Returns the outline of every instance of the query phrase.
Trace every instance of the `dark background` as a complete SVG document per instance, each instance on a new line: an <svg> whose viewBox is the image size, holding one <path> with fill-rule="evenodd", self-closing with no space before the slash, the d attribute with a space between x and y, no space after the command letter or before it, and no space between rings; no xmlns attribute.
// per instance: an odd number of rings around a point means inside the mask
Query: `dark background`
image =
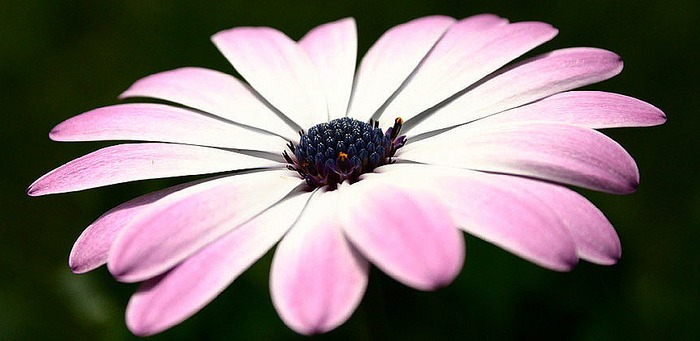
<svg viewBox="0 0 700 341"><path fill-rule="evenodd" d="M559 36L534 52L573 46L595 46L615 51L625 59L625 71L614 79L590 87L629 95L651 102L666 112L670 120L662 127L606 131L634 156L641 170L641 185L637 193L625 197L585 192L615 225L623 243L623 258L616 266L604 267L583 262L571 273L556 273L538 267L467 235L467 260L461 275L447 288L428 293L409 289L373 270L365 299L348 323L321 337L361 339L450 337L568 339L697 339L700 295L699 255L700 185L697 179L698 133L698 39L700 16L698 1L589 1L472 3L468 1L364 1L329 4L325 1L184 2L162 1L60 1L4 0L0 6L0 94L2 158L0 184L0 329L1 339L98 339L117 340L134 338L125 328L123 314L129 296L137 285L114 282L104 267L84 275L71 274L66 259L75 238L95 218L108 209L135 196L171 184L173 180L148 181L68 194L29 199L24 191L32 181L56 166L106 144L100 143L71 144L51 142L46 135L52 126L71 116L101 106L118 103L116 97L134 81L148 74L184 66L201 66L232 73L232 69L208 39L214 32L236 26L255 25L276 27L296 39L316 25L351 15L357 19L361 55L385 30L399 23L428 14L445 14L460 18L483 12L493 12L514 21L535 20L547 21L560 29ZM269 254L197 315L153 339L229 338L274 339L300 338L279 321L270 301L268 289Z"/></svg>

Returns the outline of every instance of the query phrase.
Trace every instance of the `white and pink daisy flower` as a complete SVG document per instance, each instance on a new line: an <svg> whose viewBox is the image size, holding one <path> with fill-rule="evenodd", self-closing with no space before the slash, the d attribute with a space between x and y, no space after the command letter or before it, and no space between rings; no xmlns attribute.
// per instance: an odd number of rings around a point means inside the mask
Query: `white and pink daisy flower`
<svg viewBox="0 0 700 341"><path fill-rule="evenodd" d="M406 286L430 291L450 283L461 270L465 254L463 230L539 265L556 271L568 271L581 259L602 265L615 264L621 253L619 238L599 209L565 185L618 194L634 192L639 179L636 163L619 144L594 129L657 125L665 122L664 112L640 100L607 92L570 90L613 77L623 69L618 55L596 48L565 48L518 62L510 62L557 35L557 29L541 21L512 23L493 15L479 15L460 20L442 16L423 17L394 27L381 36L362 59L356 72L357 36L353 18L317 26L297 42L272 27L242 27L219 32L211 39L246 82L219 71L190 67L155 74L135 82L120 98L144 97L169 102L120 104L96 109L63 121L49 133L57 141L125 140L146 142L114 144L74 160L42 176L27 190L32 196L69 192L137 180L207 174L217 175L137 197L105 213L85 230L74 245L69 261L72 271L82 274L105 264L118 281L144 282L128 303L125 323L137 335L150 335L174 326L196 313L277 243L270 272L271 301L285 324L301 334L324 333L349 319L365 292L370 263Z"/></svg>

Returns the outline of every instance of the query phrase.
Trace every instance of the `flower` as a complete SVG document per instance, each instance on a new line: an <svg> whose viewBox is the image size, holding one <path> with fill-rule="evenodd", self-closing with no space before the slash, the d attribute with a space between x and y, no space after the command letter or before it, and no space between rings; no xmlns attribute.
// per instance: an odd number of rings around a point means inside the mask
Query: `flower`
<svg viewBox="0 0 700 341"><path fill-rule="evenodd" d="M595 48L564 48L518 62L510 62L556 36L557 30L544 22L511 22L488 13L458 20L440 15L421 18L391 28L368 50L355 73L357 42L355 22L350 18L318 26L296 42L271 27L242 27L218 32L211 40L248 83L218 71L191 67L154 74L134 83L120 98L146 97L168 102L119 104L96 109L65 120L49 133L56 141L133 140L147 142L115 144L74 160L37 179L27 191L32 196L75 191L136 180L206 174L218 175L147 194L115 207L94 221L76 241L68 262L75 273L87 272L105 264L119 282L144 282L128 303L126 318L129 329L140 336L158 333L185 320L207 304L276 243L269 281L272 301L283 322L301 334L328 332L346 321L358 305L367 285L369 263L407 286L430 291L450 283L461 270L465 252L463 230L539 265L556 271L568 271L581 259L603 265L614 264L621 254L620 241L608 220L594 205L565 185L618 194L634 192L639 179L636 163L620 145L594 129L663 124L665 113L641 100L606 92L570 90L613 77L622 70L622 61L615 53Z"/></svg>

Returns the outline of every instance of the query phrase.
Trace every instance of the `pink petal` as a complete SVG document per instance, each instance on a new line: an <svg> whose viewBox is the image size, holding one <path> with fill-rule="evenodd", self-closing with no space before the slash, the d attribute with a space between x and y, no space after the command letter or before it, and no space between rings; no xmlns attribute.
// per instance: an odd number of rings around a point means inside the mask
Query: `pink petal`
<svg viewBox="0 0 700 341"><path fill-rule="evenodd" d="M343 199L340 209L340 215L348 238L361 253L380 269L404 284L420 290L433 290L448 284L460 273L464 259L464 241L440 198L424 188L407 183L402 186L395 185L395 179L389 173L378 176L370 174L360 181L348 187L340 189Z"/></svg>
<svg viewBox="0 0 700 341"><path fill-rule="evenodd" d="M300 213L310 194L304 193L287 200L271 208L249 222L228 233L185 260L164 275L145 282L131 298L127 307L126 319L129 329L136 335L145 336L158 333L175 325L190 317L210 302L251 265L261 257L280 239Z"/></svg>
<svg viewBox="0 0 700 341"><path fill-rule="evenodd" d="M328 104L329 120L345 116L352 88L357 54L357 37L355 21L351 18L346 18L338 21L319 26L310 31L299 41L299 45L307 52L318 72Z"/></svg>
<svg viewBox="0 0 700 341"><path fill-rule="evenodd" d="M180 176L204 174L254 168L279 167L279 163L265 159L246 155L230 151L197 146L159 143L141 143L137 144L122 144L108 147L101 149L69 162L53 170L34 182L28 189L28 194L34 196L75 191L132 181Z"/></svg>
<svg viewBox="0 0 700 341"><path fill-rule="evenodd" d="M440 38L447 28L456 21L452 18L441 16L432 16L416 19L397 26L384 33L363 58L358 70L352 98L348 116L364 121L369 120L373 115L407 79Z"/></svg>
<svg viewBox="0 0 700 341"><path fill-rule="evenodd" d="M489 15L481 15L468 18L458 22L449 29L431 52L408 84L384 112L393 115L397 115L407 120L456 94L529 50L551 39L557 34L557 30L548 24L537 22L524 22L509 24L503 19ZM393 117L387 117L384 122L393 123Z"/></svg>
<svg viewBox="0 0 700 341"><path fill-rule="evenodd" d="M568 125L544 123L532 123L495 126L467 125L456 128L442 134L407 145L397 153L399 158L424 163L519 175L569 184L600 191L622 194L633 192L637 187L639 180L638 169L633 159L619 144L602 134L591 129Z"/></svg>
<svg viewBox="0 0 700 341"><path fill-rule="evenodd" d="M186 187L193 185L198 182L193 182L172 187L138 197L120 205L110 210L98 218L98 219L85 229L76 241L71 251L69 259L69 266L74 273L84 273L97 268L103 265L107 262L108 252L117 236L122 231L124 227L129 225L138 212L145 209L150 205L165 197Z"/></svg>
<svg viewBox="0 0 700 341"><path fill-rule="evenodd" d="M265 27L240 27L219 32L212 37L213 42L236 69L250 84L254 89L272 105L283 113L290 119L305 129L321 122L325 122L328 117L328 109L319 75L310 58L299 45L282 33L274 29Z"/></svg>
<svg viewBox="0 0 700 341"><path fill-rule="evenodd" d="M151 278L163 273L216 239L251 219L283 198L302 182L286 169L281 171L265 171L224 177L184 189L165 198L139 213L117 238L109 251L108 269L118 280L126 282L136 282Z"/></svg>
<svg viewBox="0 0 700 341"><path fill-rule="evenodd" d="M596 129L622 127L641 127L658 125L666 122L666 116L661 110L643 101L630 97L613 93L594 91L571 91L553 95L536 102L484 118L480 123L493 125L514 122L540 121L545 122L555 122L578 125Z"/></svg>
<svg viewBox="0 0 700 341"><path fill-rule="evenodd" d="M267 134L227 122L219 120L191 110L159 104L146 104L140 103L116 105L100 108L75 116L59 124L51 131L50 136L53 140L60 141L135 140L182 143L218 147L260 150L278 153L280 150L284 150L286 141L278 136Z"/></svg>
<svg viewBox="0 0 700 341"><path fill-rule="evenodd" d="M480 82L476 86L439 109L424 121L418 124L406 122L407 128L415 135L468 122L509 109L558 93L601 81L613 77L622 70L622 62L619 56L611 52L593 48L571 48L554 51L525 61L498 71Z"/></svg>
<svg viewBox="0 0 700 341"><path fill-rule="evenodd" d="M431 188L434 194L446 207L455 224L467 232L546 268L561 271L569 270L577 263L576 246L569 232L556 213L547 206L548 202L533 196L529 191L528 183L534 181L511 176L487 174L468 170L421 165L402 165L398 164L387 167L381 172L381 176L391 177L395 182L419 184L425 188ZM406 206L405 211L411 211Z"/></svg>
<svg viewBox="0 0 700 341"><path fill-rule="evenodd" d="M296 129L287 124L269 107L258 99L256 94L252 91L248 85L230 75L209 69L193 67L187 67L151 75L136 82L120 96L120 98L145 97L160 99L180 104L212 114L231 121L269 131L290 139L297 138Z"/></svg>
<svg viewBox="0 0 700 341"><path fill-rule="evenodd" d="M278 245L271 266L270 287L273 304L281 318L289 327L302 334L313 334L326 332L338 326L347 320L360 302L366 288L368 267L366 260L357 254L345 238L337 218L337 191L329 192L318 191L311 199L298 221Z"/></svg>
<svg viewBox="0 0 700 341"><path fill-rule="evenodd" d="M527 188L528 192L540 199L559 216L561 221L568 229L575 243L578 257L602 265L610 265L616 263L621 255L621 247L619 237L611 224L599 209L579 194L565 187L537 181L523 179L519 182Z"/></svg>

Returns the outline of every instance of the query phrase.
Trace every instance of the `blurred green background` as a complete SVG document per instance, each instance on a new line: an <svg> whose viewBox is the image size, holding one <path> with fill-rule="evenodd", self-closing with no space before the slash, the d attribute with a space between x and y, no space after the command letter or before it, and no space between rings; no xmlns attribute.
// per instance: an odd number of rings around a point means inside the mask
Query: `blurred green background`
<svg viewBox="0 0 700 341"><path fill-rule="evenodd" d="M0 107L2 111L2 173L0 184L0 339L95 339L116 340L136 338L126 330L122 314L135 285L116 283L104 268L79 276L68 270L67 257L75 237L95 218L108 209L135 196L168 185L172 180L149 181L75 193L36 198L26 197L25 188L46 171L105 144L64 144L48 141L50 127L71 116L101 106L118 103L116 97L134 81L148 74L184 66L202 66L232 73L232 69L208 40L218 30L245 25L274 26L296 39L318 24L349 16L357 18L360 54L385 30L397 24L427 14L445 14L460 18L483 12L493 12L514 21L541 20L560 28L559 37L534 52L573 46L594 46L613 50L624 58L626 68L620 76L589 88L622 93L648 101L665 111L670 121L657 128L612 130L607 132L629 150L640 166L642 182L637 194L625 196L585 193L614 223L623 243L623 259L611 268L582 263L570 274L547 271L467 235L467 261L461 274L451 286L429 294L409 289L373 270L367 294L358 310L345 325L319 338L381 339L386 338L519 338L595 340L606 339L697 339L700 296L699 250L700 184L697 179L699 84L698 80L700 3L695 1L575 1L543 2L503 1L496 4L461 1L358 1L354 2L296 1L217 1L194 3L167 1L56 1L4 0L0 6ZM277 318L268 294L269 254L197 315L153 339L300 339Z"/></svg>

